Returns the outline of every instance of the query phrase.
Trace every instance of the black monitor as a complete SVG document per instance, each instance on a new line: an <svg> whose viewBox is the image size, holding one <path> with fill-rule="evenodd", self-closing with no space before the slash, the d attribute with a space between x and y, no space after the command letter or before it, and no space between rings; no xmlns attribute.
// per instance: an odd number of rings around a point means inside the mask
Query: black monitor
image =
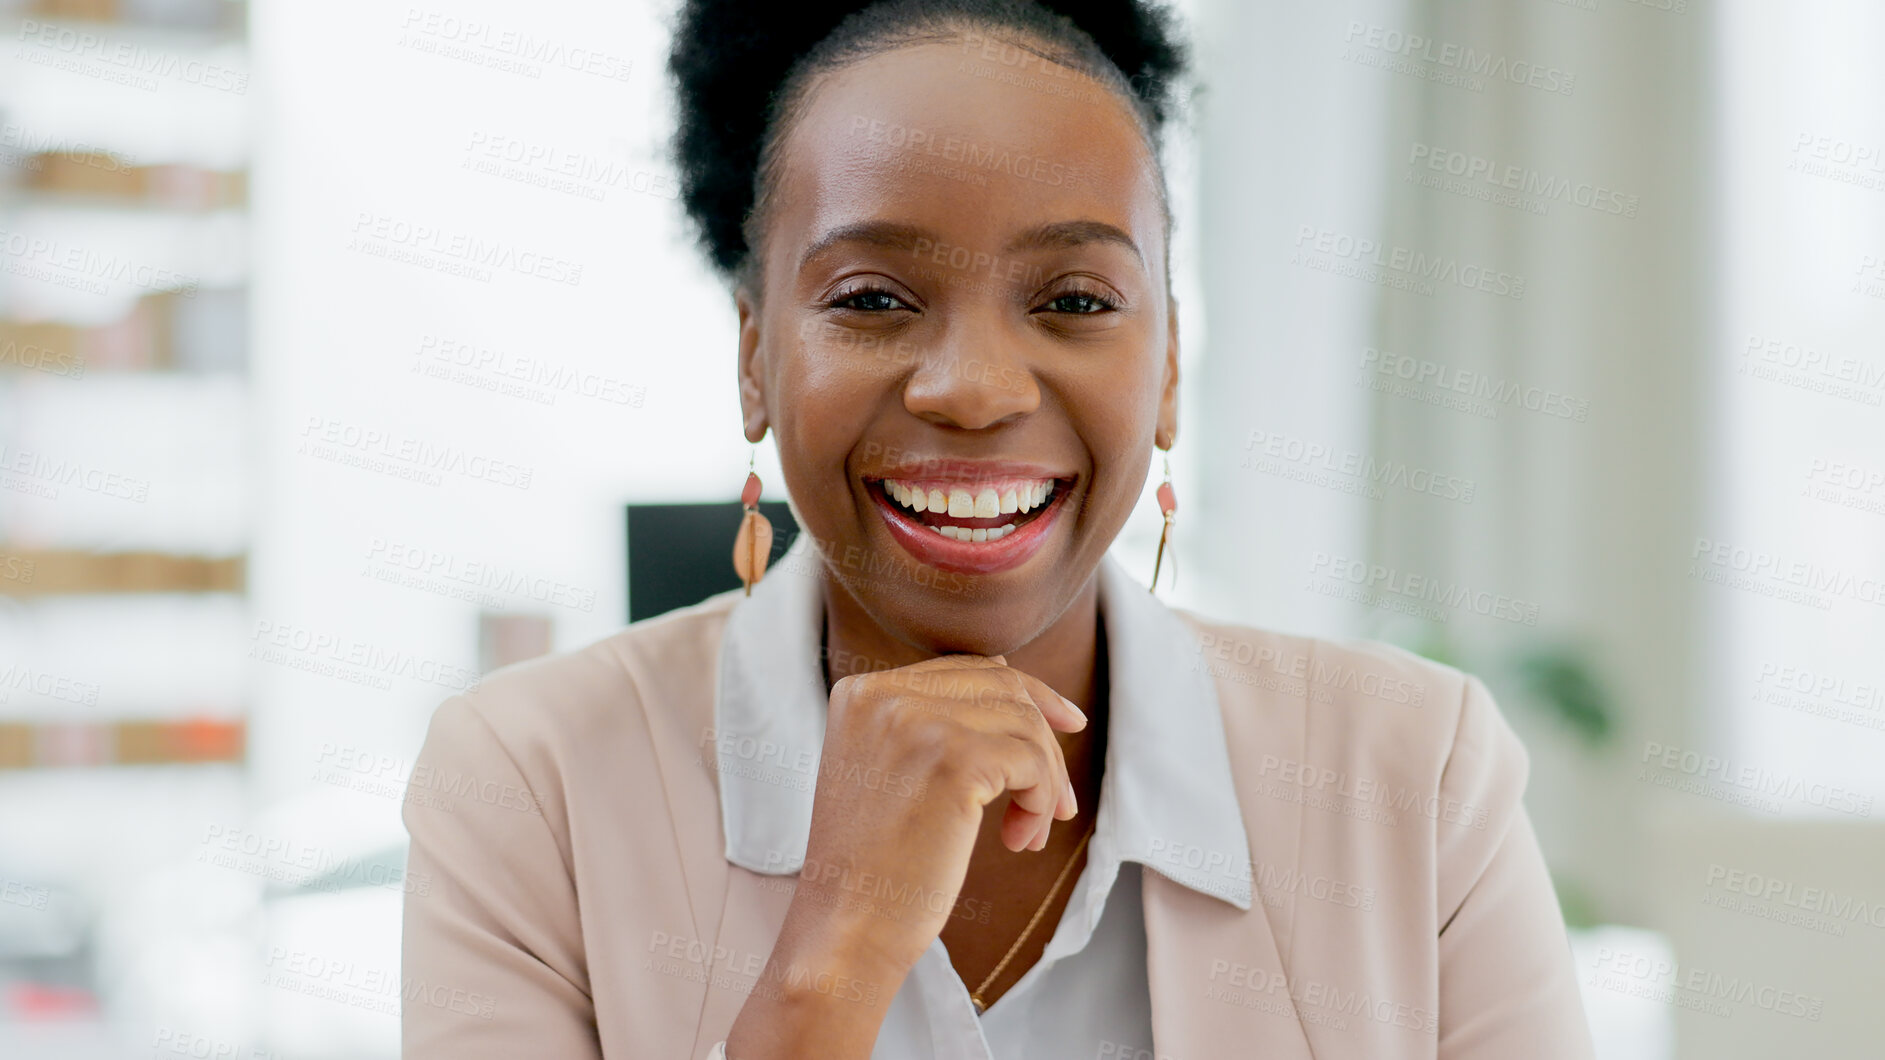
<svg viewBox="0 0 1885 1060"><path fill-rule="evenodd" d="M626 509L628 621L633 622L692 604L741 584L733 566L732 554L743 511L737 502L693 504L630 504ZM785 501L760 501L759 510L771 522L774 532L771 561L775 563L799 532Z"/></svg>

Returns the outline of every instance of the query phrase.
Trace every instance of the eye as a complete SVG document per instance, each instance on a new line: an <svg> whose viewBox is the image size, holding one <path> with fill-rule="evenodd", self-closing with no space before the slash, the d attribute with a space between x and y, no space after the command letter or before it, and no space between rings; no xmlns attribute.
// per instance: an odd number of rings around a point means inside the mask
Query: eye
<svg viewBox="0 0 1885 1060"><path fill-rule="evenodd" d="M1116 308L1110 301L1096 294L1080 291L1062 293L1044 304L1039 311L1083 315L1089 315L1109 311Z"/></svg>
<svg viewBox="0 0 1885 1060"><path fill-rule="evenodd" d="M900 298L881 288L863 288L839 293L829 304L830 308L876 313L913 308Z"/></svg>

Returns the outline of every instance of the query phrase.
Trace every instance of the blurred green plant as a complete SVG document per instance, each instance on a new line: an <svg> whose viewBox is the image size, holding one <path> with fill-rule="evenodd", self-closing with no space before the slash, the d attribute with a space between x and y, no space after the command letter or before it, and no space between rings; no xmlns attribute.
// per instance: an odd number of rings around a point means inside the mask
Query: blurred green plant
<svg viewBox="0 0 1885 1060"><path fill-rule="evenodd" d="M1536 641L1509 650L1482 669L1503 673L1524 693L1519 702L1534 703L1575 733L1587 748L1594 750L1607 745L1615 729L1615 704L1586 652L1564 643ZM1470 672L1481 672L1471 661L1464 658L1450 638L1436 630L1424 630L1402 646L1432 660Z"/></svg>
<svg viewBox="0 0 1885 1060"><path fill-rule="evenodd" d="M1595 675L1592 666L1582 653L1564 646L1545 644L1523 649L1514 660L1513 669L1520 683L1532 698L1546 706L1592 749L1607 744L1614 729L1614 707L1608 692Z"/></svg>

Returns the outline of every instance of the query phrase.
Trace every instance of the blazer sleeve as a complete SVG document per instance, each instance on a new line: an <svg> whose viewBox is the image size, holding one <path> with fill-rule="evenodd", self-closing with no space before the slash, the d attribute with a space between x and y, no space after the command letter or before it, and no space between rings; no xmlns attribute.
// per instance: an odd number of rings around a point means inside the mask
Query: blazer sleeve
<svg viewBox="0 0 1885 1060"><path fill-rule="evenodd" d="M1458 732L1441 780L1441 794L1458 812L1458 823L1439 824L1439 1060L1503 1060L1518 1056L1542 1060L1592 1060L1594 1052L1561 913L1543 856L1521 801L1530 765L1522 745L1502 717L1481 680L1467 676Z"/></svg>
<svg viewBox="0 0 1885 1060"><path fill-rule="evenodd" d="M508 1060L526 1055L601 1060L572 877L549 811L487 720L464 697L453 697L437 708L416 761L402 814L411 839L402 941L402 1055L408 1060Z"/></svg>

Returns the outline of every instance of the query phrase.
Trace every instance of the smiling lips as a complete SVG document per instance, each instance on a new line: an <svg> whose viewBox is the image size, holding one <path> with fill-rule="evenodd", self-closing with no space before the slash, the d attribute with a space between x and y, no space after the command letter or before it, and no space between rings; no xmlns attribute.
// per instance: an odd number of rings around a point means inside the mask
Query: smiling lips
<svg viewBox="0 0 1885 1060"><path fill-rule="evenodd" d="M1073 479L1007 474L978 474L979 469L964 467L962 475L945 478L895 478L867 479L867 485L893 538L917 560L940 569L968 573L993 573L1020 565L1041 548L1071 486Z"/></svg>

